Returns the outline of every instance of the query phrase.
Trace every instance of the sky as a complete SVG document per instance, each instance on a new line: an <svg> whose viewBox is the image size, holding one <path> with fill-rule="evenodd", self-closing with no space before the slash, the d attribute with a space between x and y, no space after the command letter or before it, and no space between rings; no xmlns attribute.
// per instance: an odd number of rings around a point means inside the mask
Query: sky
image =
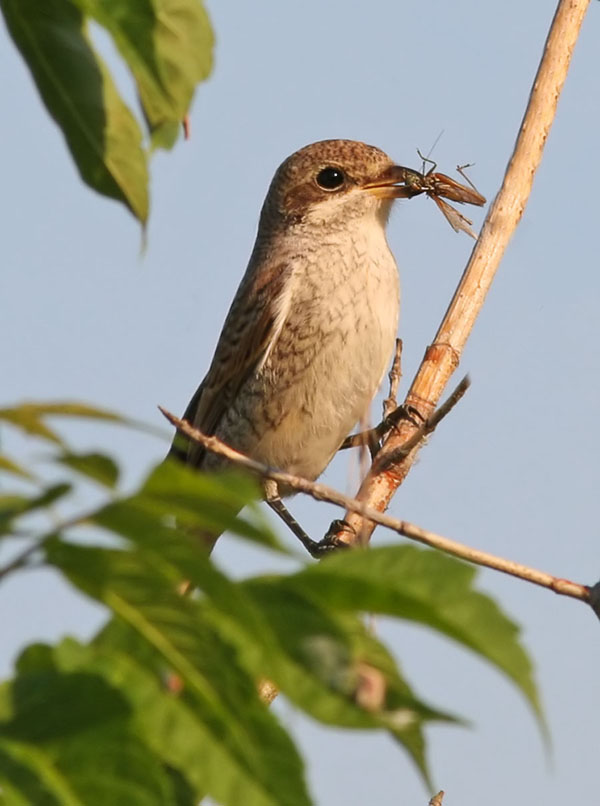
<svg viewBox="0 0 600 806"><path fill-rule="evenodd" d="M29 399L89 401L163 427L157 404L181 413L208 366L225 315L244 269L253 243L260 206L274 170L287 155L311 141L336 137L362 140L382 148L401 164L420 168L416 148L428 151L441 132L433 154L441 171L452 174L455 164L475 163L469 176L490 201L500 187L554 10L549 0L499 3L383 0L286 3L271 0L237 3L208 3L217 41L214 74L198 90L191 115L192 139L152 159L152 205L147 248L142 256L139 226L122 206L98 196L81 184L60 134L43 107L18 52L0 29L0 71L3 81L0 307L0 406ZM468 370L473 387L429 441L389 509L391 514L479 548L582 583L594 583L600 576L598 517L600 433L598 194L600 184L598 76L599 3L591 4L530 200L463 356L457 379ZM553 743L548 755L527 705L508 681L478 659L429 631L385 619L377 620L377 632L395 652L407 677L422 697L469 720L470 727L433 726L427 732L431 769L448 806L589 803L597 799L600 634L597 619L581 604L484 569L477 582L522 627L522 639L532 657ZM453 232L429 199L396 202L387 232L401 273L404 392L440 321L472 249L471 239ZM405 754L386 735L336 731L319 726L280 702L277 710L302 747L315 804L426 804L429 796ZM105 616L48 571L15 575L0 586L0 674L8 675L19 648L34 640L54 641L67 634L89 638ZM168 433L163 440L91 424L72 424L65 430L74 447L114 452L125 468L128 484L166 453ZM215 551L216 562L236 577L285 567L282 562L225 537ZM309 533L321 536L337 510L296 497L290 507ZM336 459L322 479L350 494L356 489L357 461L348 453ZM7 452L26 461L43 457L43 447L2 435ZM373 545L400 540L378 528ZM472 207L467 212L478 230L485 213ZM117 63L117 75L131 98L127 74Z"/></svg>

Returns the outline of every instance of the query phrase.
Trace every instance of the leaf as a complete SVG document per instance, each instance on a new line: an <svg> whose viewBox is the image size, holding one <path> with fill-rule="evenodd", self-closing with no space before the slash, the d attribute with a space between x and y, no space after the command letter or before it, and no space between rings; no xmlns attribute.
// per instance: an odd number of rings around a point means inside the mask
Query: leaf
<svg viewBox="0 0 600 806"><path fill-rule="evenodd" d="M5 455L0 455L0 472L8 473L23 478L31 480L34 478L33 474Z"/></svg>
<svg viewBox="0 0 600 806"><path fill-rule="evenodd" d="M4 421L32 436L37 436L59 445L63 444L61 437L44 423L44 417L77 417L101 420L107 422L132 425L137 425L110 411L80 403L68 402L37 403L26 402L16 406L4 408L0 408L0 421Z"/></svg>
<svg viewBox="0 0 600 806"><path fill-rule="evenodd" d="M65 453L55 458L55 461L75 471L92 479L109 488L114 489L118 480L119 474L119 469L117 464L111 457L98 453L92 452L79 454L71 453Z"/></svg>
<svg viewBox="0 0 600 806"><path fill-rule="evenodd" d="M291 589L284 578L277 577L234 584L220 574L186 534L157 522L156 516L147 510L139 510L137 503L132 499L105 507L92 520L110 528L135 543L144 554L144 561L162 569L171 581L169 591L173 590L180 579L187 578L210 599L195 603L198 623L210 624L214 632L238 647L238 659L256 678L268 676L300 707L325 723L357 728L387 728L406 748L428 781L424 752L423 725L430 720L451 719L447 715L425 704L415 696L386 651L375 639L366 639L363 624L354 616L333 612L321 601ZM164 468L143 487L147 490L161 489L166 498L167 511L173 511L173 504L166 491L171 491L184 514L188 505L194 506L194 488L186 488L187 476L179 477L179 468L175 464L174 469ZM374 678L380 681L385 697L376 707L366 701L365 688ZM90 560L85 567L99 569L98 560ZM158 595L148 593L148 600L156 600ZM191 475L192 483L197 483L196 473Z"/></svg>
<svg viewBox="0 0 600 806"><path fill-rule="evenodd" d="M113 622L110 633L119 635L119 645L105 635L102 641L95 641L91 647L84 647L70 639L61 643L55 653L62 669L85 668L96 671L110 684L118 686L131 706L136 731L171 770L176 772L193 791L195 798L189 801L196 804L209 788L220 803L232 802L231 782L225 773L230 766L229 759L214 740L202 719L202 713L183 697L174 697L156 673L154 657L150 663L145 652L139 653L141 643L138 636L127 626ZM243 713L238 717L243 723Z"/></svg>
<svg viewBox="0 0 600 806"><path fill-rule="evenodd" d="M388 651L365 627L355 613L337 613L326 605L327 591L321 600L308 596L286 584L287 577L272 577L264 579L253 579L240 584L244 592L251 597L276 637L275 649L265 643L259 671L275 683L290 700L309 714L327 724L350 728L387 728L409 753L417 765L427 784L431 783L426 763L423 727L429 721L457 722L455 718L426 704L415 695ZM264 631L246 636L256 644L264 641L266 635Z"/></svg>
<svg viewBox="0 0 600 806"><path fill-rule="evenodd" d="M3 805L10 806L37 804L45 806L86 806L77 796L56 766L53 760L47 754L33 746L8 739L4 739L0 732L0 780L4 797Z"/></svg>
<svg viewBox="0 0 600 806"><path fill-rule="evenodd" d="M136 0L135 4L127 0L74 0L81 10L90 16L110 33L117 48L133 73L145 114L152 136L153 145L168 148L173 145L181 128L181 123L189 109L196 84L208 77L212 67L212 52L214 39L207 13L199 0Z"/></svg>
<svg viewBox="0 0 600 806"><path fill-rule="evenodd" d="M0 765L13 790L18 792L24 802L44 804L51 803L79 806L100 803L110 803L116 806L175 806L171 782L155 756L130 728L131 709L122 695L99 675L84 671L65 673L42 663L39 651L32 667L23 659L19 664L19 673L14 681L0 688L0 712L4 717L0 722Z"/></svg>
<svg viewBox="0 0 600 806"><path fill-rule="evenodd" d="M60 445L63 444L60 436L53 430L48 427L34 410L31 410L29 404L22 404L24 405L8 409L0 409L0 421L4 421L20 429L24 432L32 436L36 436Z"/></svg>
<svg viewBox="0 0 600 806"><path fill-rule="evenodd" d="M63 133L83 181L100 193L123 202L143 224L148 217L148 178L146 154L142 148L142 133L136 120L120 96L108 71L90 43L85 29L84 16L69 0L0 0L8 29L29 68L44 103Z"/></svg>
<svg viewBox="0 0 600 806"><path fill-rule="evenodd" d="M212 761L208 769L206 791L212 794L219 790L219 800L226 806L238 806L242 791L244 804L255 806L274 806L281 803L291 806L306 806L309 802L303 779L301 762L293 745L274 717L259 700L253 681L238 663L234 648L201 619L200 603L176 594L174 583L178 575L154 553L149 557L133 551L114 551L71 545L56 538L46 543L47 561L62 570L79 589L106 605L161 656L165 665L176 672L183 685L183 697L206 728L206 751Z"/></svg>
<svg viewBox="0 0 600 806"><path fill-rule="evenodd" d="M532 663L519 640L519 628L500 609L492 599L474 589L475 568L433 550L423 550L410 546L392 546L363 551L341 552L286 579L291 588L326 600L330 607L353 611L359 609L370 612L383 613L423 624L447 636L475 652L505 674L523 694L544 729L542 711L533 677Z"/></svg>
<svg viewBox="0 0 600 806"><path fill-rule="evenodd" d="M197 533L204 531L217 535L226 530L271 548L282 550L278 540L256 511L252 512L252 520L238 515L239 510L252 503L261 495L258 486L254 480L236 473L230 472L217 475L200 473L174 461L168 461L160 464L152 471L138 492L129 498L109 504L93 516L95 523L137 541L150 530L161 530L166 541L169 535L182 529ZM178 528L165 520L166 515L177 519Z"/></svg>
<svg viewBox="0 0 600 806"><path fill-rule="evenodd" d="M187 536L174 530L169 537L155 531L149 519L145 526L132 523L129 511L127 531L119 527L118 532L133 540L148 557L151 552L159 563L169 563L175 580L185 576L208 597L197 605L201 610L200 620L211 624L216 632L238 647L238 658L256 679L267 677L275 682L294 703L321 721L346 727L363 728L386 727L402 743L417 763L427 781L422 726L427 721L453 719L446 714L427 705L416 697L381 644L367 635L361 621L354 616L333 612L321 601L290 590L285 578L274 577L235 584L224 578ZM385 694L384 701L375 708L364 701L364 685L360 682L368 672L381 681ZM111 645L115 634L113 624L108 640Z"/></svg>
<svg viewBox="0 0 600 806"><path fill-rule="evenodd" d="M31 497L14 494L8 494L0 495L0 534L5 533L8 531L13 520L27 513L40 509L46 509L56 501L68 494L72 490L71 485L64 483L60 483L46 488L42 493Z"/></svg>
<svg viewBox="0 0 600 806"><path fill-rule="evenodd" d="M304 599L284 585L280 590L277 577L268 580L235 584L222 576L184 535L173 532L168 539L155 532L149 525L133 538L145 552L153 552L175 570L174 578L184 575L209 597L212 604L203 603L200 618L212 624L217 632L238 646L240 659L256 678L267 677L273 680L292 701L321 721L339 726L368 728L387 727L405 745L426 776L421 728L424 721L450 718L416 698L383 649L373 638L369 644L371 651L376 644L379 658L386 657L384 669L387 698L392 705L379 708L379 714L355 701L364 663L374 664L373 653L365 651L364 627L358 619L328 613L321 603ZM101 638L113 645L116 625L112 625L109 639ZM134 532L131 524L126 534L131 538Z"/></svg>

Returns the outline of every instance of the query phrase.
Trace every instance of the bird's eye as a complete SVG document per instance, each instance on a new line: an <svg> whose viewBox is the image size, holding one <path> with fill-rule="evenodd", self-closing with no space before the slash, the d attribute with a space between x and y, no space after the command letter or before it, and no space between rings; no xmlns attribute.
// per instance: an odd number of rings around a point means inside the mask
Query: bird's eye
<svg viewBox="0 0 600 806"><path fill-rule="evenodd" d="M329 191L337 190L342 187L345 181L345 175L341 169L333 167L326 167L319 172L316 177L316 181L320 188Z"/></svg>

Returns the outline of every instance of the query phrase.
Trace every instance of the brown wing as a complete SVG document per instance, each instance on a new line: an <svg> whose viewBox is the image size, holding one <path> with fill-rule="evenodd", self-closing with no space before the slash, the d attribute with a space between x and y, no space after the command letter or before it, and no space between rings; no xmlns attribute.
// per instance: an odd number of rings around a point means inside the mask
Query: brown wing
<svg viewBox="0 0 600 806"><path fill-rule="evenodd" d="M482 206L486 203L486 199L473 187L468 187L441 173L427 174L427 178L431 184L432 194L436 196L442 196L453 201L475 205Z"/></svg>
<svg viewBox="0 0 600 806"><path fill-rule="evenodd" d="M228 313L208 372L186 408L184 418L209 436L215 432L224 413L235 398L243 382L261 361L276 335L275 328L281 297L289 271L287 264L283 263L271 267L263 264L259 273L255 271L251 262ZM204 452L197 444L190 444L186 438L178 434L174 439L169 455L196 466L201 463Z"/></svg>
<svg viewBox="0 0 600 806"><path fill-rule="evenodd" d="M450 225L456 232L463 231L476 240L477 236L471 228L472 222L449 204L437 196L431 195L430 198L432 198Z"/></svg>

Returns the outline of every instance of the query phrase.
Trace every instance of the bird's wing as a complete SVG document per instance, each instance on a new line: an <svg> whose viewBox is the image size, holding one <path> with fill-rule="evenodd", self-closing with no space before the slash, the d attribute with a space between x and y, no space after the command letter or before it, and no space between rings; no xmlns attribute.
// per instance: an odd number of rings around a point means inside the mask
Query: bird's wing
<svg viewBox="0 0 600 806"><path fill-rule="evenodd" d="M288 264L283 263L270 267L262 266L259 275L249 268L239 288L226 318L209 371L193 396L184 414L184 418L207 435L212 435L216 430L223 415L233 401L246 378L266 357L281 330L285 316L286 280L290 273ZM179 433L175 438L169 455L197 466L201 463L204 452L198 444L192 444Z"/></svg>

